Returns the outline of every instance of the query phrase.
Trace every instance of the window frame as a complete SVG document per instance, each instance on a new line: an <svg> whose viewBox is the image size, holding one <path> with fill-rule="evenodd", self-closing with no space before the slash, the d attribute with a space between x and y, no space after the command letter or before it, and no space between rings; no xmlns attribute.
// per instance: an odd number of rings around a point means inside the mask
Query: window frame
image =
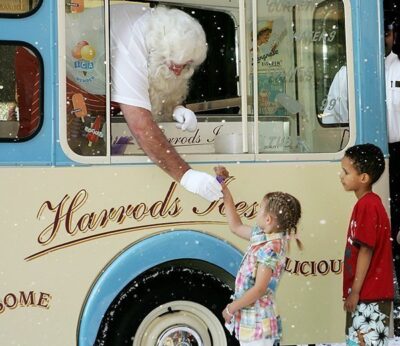
<svg viewBox="0 0 400 346"><path fill-rule="evenodd" d="M98 156L85 156L76 154L70 147L67 138L67 128L66 123L67 109L65 100L66 98L66 42L65 19L66 13L65 6L58 6L58 44L59 82L59 116L60 120L59 125L59 135L61 148L67 157L73 161L83 164L111 164L111 131L111 113L110 115L111 94L110 87L105 87L106 93L106 111L105 132L107 136L106 147L106 155ZM109 65L110 57L109 48L110 50L109 39L109 0L104 0L104 26L106 31L104 36L105 46L106 72L106 86L110 86L110 69Z"/></svg>

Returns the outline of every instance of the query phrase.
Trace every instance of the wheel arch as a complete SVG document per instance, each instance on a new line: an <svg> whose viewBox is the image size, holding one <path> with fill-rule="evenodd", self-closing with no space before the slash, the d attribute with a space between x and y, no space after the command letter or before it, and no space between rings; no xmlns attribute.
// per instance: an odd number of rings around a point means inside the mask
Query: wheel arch
<svg viewBox="0 0 400 346"><path fill-rule="evenodd" d="M78 330L78 346L92 346L96 338L102 319L111 303L130 281L150 269L167 262L185 262L189 267L196 267L210 272L229 284L229 276L235 276L243 254L230 244L223 240L202 232L190 230L180 230L160 233L130 245L112 260L98 277L89 292L82 309Z"/></svg>

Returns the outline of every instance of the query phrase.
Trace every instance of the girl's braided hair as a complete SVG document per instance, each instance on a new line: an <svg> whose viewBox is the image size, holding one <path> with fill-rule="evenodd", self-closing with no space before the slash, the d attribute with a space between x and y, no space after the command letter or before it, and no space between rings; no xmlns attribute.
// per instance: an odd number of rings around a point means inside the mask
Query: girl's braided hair
<svg viewBox="0 0 400 346"><path fill-rule="evenodd" d="M297 198L287 193L281 192L272 192L268 193L264 196L263 201L265 201L265 212L271 214L276 217L277 223L277 228L282 232L286 232L290 235L294 235L299 248L302 249L302 245L300 241L296 236L297 232L297 225L301 216L301 207L300 203Z"/></svg>

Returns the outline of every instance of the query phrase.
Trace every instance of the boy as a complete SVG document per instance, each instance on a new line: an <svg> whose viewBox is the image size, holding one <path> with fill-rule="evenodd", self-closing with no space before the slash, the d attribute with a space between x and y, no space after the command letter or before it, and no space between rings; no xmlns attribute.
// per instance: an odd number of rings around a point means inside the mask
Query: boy
<svg viewBox="0 0 400 346"><path fill-rule="evenodd" d="M361 144L347 149L341 163L342 169L340 177L342 185L346 191L354 191L358 200L353 209L348 231L344 260L344 276L343 287L344 309L347 313L346 320L346 345L388 345L389 327L389 318L391 311L391 302L394 296L393 277L393 264L390 235L390 223L386 212L379 196L372 192L372 185L380 178L385 168L385 163L382 151L373 144Z"/></svg>

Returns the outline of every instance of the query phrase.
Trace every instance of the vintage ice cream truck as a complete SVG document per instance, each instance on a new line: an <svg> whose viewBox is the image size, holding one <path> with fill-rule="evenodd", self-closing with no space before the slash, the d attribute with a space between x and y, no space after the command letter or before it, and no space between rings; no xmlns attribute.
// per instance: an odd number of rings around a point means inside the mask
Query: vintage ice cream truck
<svg viewBox="0 0 400 346"><path fill-rule="evenodd" d="M222 200L209 202L187 191L149 160L128 128L123 115L113 110L110 89L112 85L110 42L110 27L116 19L112 15L114 6L139 6L144 9L162 5L179 8L197 19L205 31L208 44L207 58L193 77L185 105L196 113L198 126L195 132L181 132L170 118L158 123L170 142L190 166L213 175L213 166L225 165L232 176L229 185L244 223L254 224L259 202L266 192L279 190L291 193L300 200L303 212L299 228L304 251L291 246L277 297L277 304L283 323L282 345L344 341L344 314L341 303L343 256L348 220L355 197L344 191L339 181L340 161L346 148L357 143L375 143L387 153L384 82L383 3L379 0L185 0L180 1L48 0L1 0L0 5L0 236L0 345L48 346L131 345L137 346L160 345L239 345L224 327L221 313L234 289L234 279L247 244L231 233L228 227ZM94 82L104 93L99 110L89 110L89 98L74 92L74 99L68 97L70 69L83 81ZM386 171L375 189L384 201L388 201L388 175Z"/></svg>

